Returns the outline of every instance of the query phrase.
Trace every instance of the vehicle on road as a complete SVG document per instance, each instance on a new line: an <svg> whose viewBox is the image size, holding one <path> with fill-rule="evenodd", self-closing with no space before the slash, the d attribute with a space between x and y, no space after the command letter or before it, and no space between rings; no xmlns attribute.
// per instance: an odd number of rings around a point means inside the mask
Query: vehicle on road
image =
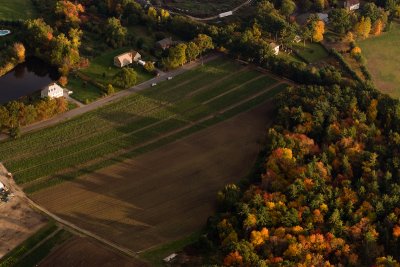
<svg viewBox="0 0 400 267"><path fill-rule="evenodd" d="M152 83L151 86L153 87L157 85L157 83Z"/></svg>
<svg viewBox="0 0 400 267"><path fill-rule="evenodd" d="M166 79L168 80L172 80L173 78L174 77L170 76Z"/></svg>

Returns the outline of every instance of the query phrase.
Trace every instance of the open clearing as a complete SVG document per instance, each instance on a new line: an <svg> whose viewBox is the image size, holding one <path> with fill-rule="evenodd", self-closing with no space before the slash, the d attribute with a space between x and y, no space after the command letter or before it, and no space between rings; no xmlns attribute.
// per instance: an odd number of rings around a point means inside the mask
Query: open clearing
<svg viewBox="0 0 400 267"><path fill-rule="evenodd" d="M192 135L131 160L127 160L73 180L32 194L33 200L62 218L105 238L135 251L141 251L157 245L184 237L205 225L208 216L212 215L215 209L216 192L228 183L235 182L247 175L254 163L266 131L267 124L271 121L271 103L266 103L259 107L196 133Z"/></svg>
<svg viewBox="0 0 400 267"><path fill-rule="evenodd" d="M189 15L201 16L205 16L216 15L222 12L225 12L231 10L245 1L243 0L173 0L175 1L167 0L163 0L163 3L170 8L174 8L178 10L185 11L187 10Z"/></svg>
<svg viewBox="0 0 400 267"><path fill-rule="evenodd" d="M367 60L367 66L372 75L373 81L379 90L393 97L398 98L400 97L400 77L398 74L400 70L400 23L392 23L391 31L382 34L377 37L371 37L359 42L361 49Z"/></svg>
<svg viewBox="0 0 400 267"><path fill-rule="evenodd" d="M25 198L18 192L14 190L13 184L11 180L5 176L7 172L0 163L0 180L10 191L14 196L7 202L2 202L0 199L0 259L6 254L13 249L23 241L33 234L43 226L45 226L46 218L31 209Z"/></svg>
<svg viewBox="0 0 400 267"><path fill-rule="evenodd" d="M0 20L25 20L29 19L34 18L37 16L37 12L34 6L33 5L31 0L0 0Z"/></svg>
<svg viewBox="0 0 400 267"><path fill-rule="evenodd" d="M62 267L94 266L109 267L143 267L147 265L139 261L110 250L104 247L91 239L79 237L74 237L60 246L38 265L40 267L55 267L53 266Z"/></svg>
<svg viewBox="0 0 400 267"><path fill-rule="evenodd" d="M21 136L21 138L0 143L0 158L4 159L4 165L12 172L17 183L22 184L27 192L32 192L76 177L145 153L224 120L264 102L287 86L271 77L223 58L219 58L195 69L191 70L151 88L52 127Z"/></svg>

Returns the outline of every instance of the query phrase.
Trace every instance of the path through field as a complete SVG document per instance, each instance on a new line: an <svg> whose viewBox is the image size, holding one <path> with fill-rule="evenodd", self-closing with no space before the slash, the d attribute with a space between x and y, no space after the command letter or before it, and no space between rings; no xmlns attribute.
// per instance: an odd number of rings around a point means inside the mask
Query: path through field
<svg viewBox="0 0 400 267"><path fill-rule="evenodd" d="M134 159L117 164L71 181L38 192L32 195L33 200L62 218L109 240L138 252L166 242L181 238L204 226L208 216L213 214L215 207L216 192L229 182L235 182L244 177L250 170L259 151L267 125L271 119L271 103L266 103L260 107L208 128L190 136Z"/></svg>

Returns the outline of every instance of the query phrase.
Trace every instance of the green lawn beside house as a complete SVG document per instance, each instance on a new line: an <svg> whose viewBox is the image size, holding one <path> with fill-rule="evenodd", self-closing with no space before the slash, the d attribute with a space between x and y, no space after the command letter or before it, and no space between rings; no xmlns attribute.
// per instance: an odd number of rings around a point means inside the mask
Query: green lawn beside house
<svg viewBox="0 0 400 267"><path fill-rule="evenodd" d="M329 55L326 50L322 47L322 45L318 43L314 43L306 42L304 47L303 42L299 42L301 43L296 44L295 49L298 55L309 62L309 63L313 63L324 59L328 57Z"/></svg>

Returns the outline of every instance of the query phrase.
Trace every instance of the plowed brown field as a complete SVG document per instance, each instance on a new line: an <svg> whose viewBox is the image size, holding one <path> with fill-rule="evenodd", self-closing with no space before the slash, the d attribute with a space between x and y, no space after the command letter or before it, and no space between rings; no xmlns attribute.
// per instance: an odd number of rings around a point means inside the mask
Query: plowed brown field
<svg viewBox="0 0 400 267"><path fill-rule="evenodd" d="M271 103L266 103L257 108L205 129L180 140L138 157L100 170L95 172L38 192L32 195L33 200L59 216L83 228L114 242L138 252L160 244L181 238L204 226L208 216L214 214L216 194L226 183L235 182L247 175L253 166L272 115Z"/></svg>

